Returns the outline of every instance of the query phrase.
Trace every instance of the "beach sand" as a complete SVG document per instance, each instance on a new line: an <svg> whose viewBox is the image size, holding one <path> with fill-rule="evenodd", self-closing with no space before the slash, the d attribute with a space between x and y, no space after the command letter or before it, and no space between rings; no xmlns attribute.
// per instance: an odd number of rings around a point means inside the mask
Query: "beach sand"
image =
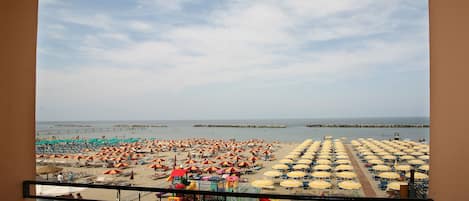
<svg viewBox="0 0 469 201"><path fill-rule="evenodd" d="M352 171L356 173L358 177L355 181L360 182L362 187L358 190L345 190L341 189L336 185L340 182L334 176L329 180L332 184L332 188L324 190L320 190L297 188L289 189L279 186L280 179L274 179L275 184L273 189L263 189L253 188L250 183L259 179L272 179L263 175L267 171L273 170L272 165L279 164L279 160L284 158L303 142L286 143L284 142L278 142L271 144L264 142L248 147L245 142L241 142L238 148L241 147L239 153L232 153L231 148L216 153L208 159L218 162L211 166L221 166L217 164L223 160L216 160L215 157L220 156L226 156L231 153L242 157L239 162L248 160L247 158L251 156L250 148L262 145L262 149L258 154L260 157L263 150L270 150L273 160L257 160L254 165L264 167L259 170L255 170L252 174L244 174L240 177L247 182L240 182L238 188L239 192L283 194L320 195L356 197L370 196L387 197L386 193L378 188L376 182L357 156L357 152L350 144L342 143L344 150L347 154L352 166L354 167ZM119 169L128 175L123 177L124 174L110 175L103 174L105 171L118 168L94 167L73 167L59 165L65 163L77 163L84 164L83 159L79 162L75 159L71 158L67 159L50 159L49 157L48 161L52 161L59 166L63 168L62 172L65 173L65 178L67 178L67 173L72 172L79 177L79 175L89 175L85 178L77 178L72 182L83 183L90 181L110 182L122 184L129 184L133 186L169 188L171 183L166 177L159 179L151 179L155 172L148 164L141 165L135 164L136 160L130 160L130 165L124 169ZM202 168L211 165L205 165L201 164L202 158L190 156L190 158L188 153L199 149L194 146L184 151L177 151L175 152L170 149L165 151L149 153L139 159L150 163L153 159L157 158L166 160L162 164L170 167L167 173L171 172L174 163L170 160L177 158L176 166L183 165L184 168L190 165L184 163L191 159L198 161L194 164ZM86 189L80 192L83 197L87 199L110 200L116 200L117 190ZM157 200L155 193L145 192L121 191L121 200ZM97 155L99 150L84 153L89 156ZM204 172L203 176L220 176L215 173L209 174ZM134 178L130 179L129 172L134 172ZM228 161L235 163L235 159L228 159ZM306 181L312 181L313 179L303 180ZM228 144L231 142L225 141L223 142Z"/></svg>

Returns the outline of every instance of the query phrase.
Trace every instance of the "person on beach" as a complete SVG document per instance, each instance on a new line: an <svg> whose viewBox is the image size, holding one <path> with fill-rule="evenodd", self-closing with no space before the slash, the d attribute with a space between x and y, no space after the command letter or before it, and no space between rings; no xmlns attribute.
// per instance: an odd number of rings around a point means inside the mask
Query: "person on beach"
<svg viewBox="0 0 469 201"><path fill-rule="evenodd" d="M64 179L63 174L61 173L59 173L58 177L57 175L57 180L59 183L63 183Z"/></svg>
<svg viewBox="0 0 469 201"><path fill-rule="evenodd" d="M74 178L73 172L69 172L68 177L68 181L71 182L75 179Z"/></svg>
<svg viewBox="0 0 469 201"><path fill-rule="evenodd" d="M83 199L82 195L79 193L77 193L75 199L81 200L82 199Z"/></svg>

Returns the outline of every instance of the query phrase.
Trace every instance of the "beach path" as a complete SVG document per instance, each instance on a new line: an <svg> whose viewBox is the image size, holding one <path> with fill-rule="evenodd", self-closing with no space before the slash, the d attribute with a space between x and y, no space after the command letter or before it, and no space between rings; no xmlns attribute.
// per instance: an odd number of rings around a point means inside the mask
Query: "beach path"
<svg viewBox="0 0 469 201"><path fill-rule="evenodd" d="M352 153L351 148L348 146L346 146L347 153L350 159L351 159L352 165L362 186L362 189L364 193L365 197L376 197L377 194L376 193L373 188L371 182L370 184L369 180L363 171L364 170L360 167L356 157Z"/></svg>

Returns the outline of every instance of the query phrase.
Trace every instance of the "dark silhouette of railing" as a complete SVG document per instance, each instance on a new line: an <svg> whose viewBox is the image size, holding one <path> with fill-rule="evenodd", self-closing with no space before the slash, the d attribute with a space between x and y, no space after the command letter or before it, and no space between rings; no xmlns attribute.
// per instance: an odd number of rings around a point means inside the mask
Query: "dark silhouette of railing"
<svg viewBox="0 0 469 201"><path fill-rule="evenodd" d="M30 189L36 185L62 186L71 187L79 187L101 189L116 190L119 195L121 190L144 192L167 193L171 193L193 197L193 200L205 200L206 196L215 196L221 198L221 200L225 200L230 197L243 198L264 198L277 199L300 200L334 201L411 201L432 201L432 199L406 199L390 198L368 197L348 197L326 196L311 196L305 195L283 194L268 194L252 193L230 192L201 191L199 190L187 190L149 187L131 186L104 185L96 184L66 183L61 183L46 181L33 181L29 180L23 182L23 198L30 198L50 200L77 200L72 198L37 195L31 193ZM83 201L92 201L89 199L80 199Z"/></svg>

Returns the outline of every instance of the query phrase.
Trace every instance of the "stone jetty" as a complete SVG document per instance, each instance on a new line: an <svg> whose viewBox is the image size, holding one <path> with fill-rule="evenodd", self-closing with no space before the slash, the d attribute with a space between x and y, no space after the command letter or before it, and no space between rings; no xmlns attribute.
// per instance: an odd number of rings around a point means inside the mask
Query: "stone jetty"
<svg viewBox="0 0 469 201"><path fill-rule="evenodd" d="M285 125L264 125L246 124L196 124L192 126L195 127L218 127L235 128L287 128L287 126Z"/></svg>
<svg viewBox="0 0 469 201"><path fill-rule="evenodd" d="M427 128L430 126L426 124L309 124L305 126L308 127L319 127L338 128Z"/></svg>
<svg viewBox="0 0 469 201"><path fill-rule="evenodd" d="M112 126L115 127L122 127L139 128L143 128L160 127L168 127L167 125L157 124L120 124Z"/></svg>

